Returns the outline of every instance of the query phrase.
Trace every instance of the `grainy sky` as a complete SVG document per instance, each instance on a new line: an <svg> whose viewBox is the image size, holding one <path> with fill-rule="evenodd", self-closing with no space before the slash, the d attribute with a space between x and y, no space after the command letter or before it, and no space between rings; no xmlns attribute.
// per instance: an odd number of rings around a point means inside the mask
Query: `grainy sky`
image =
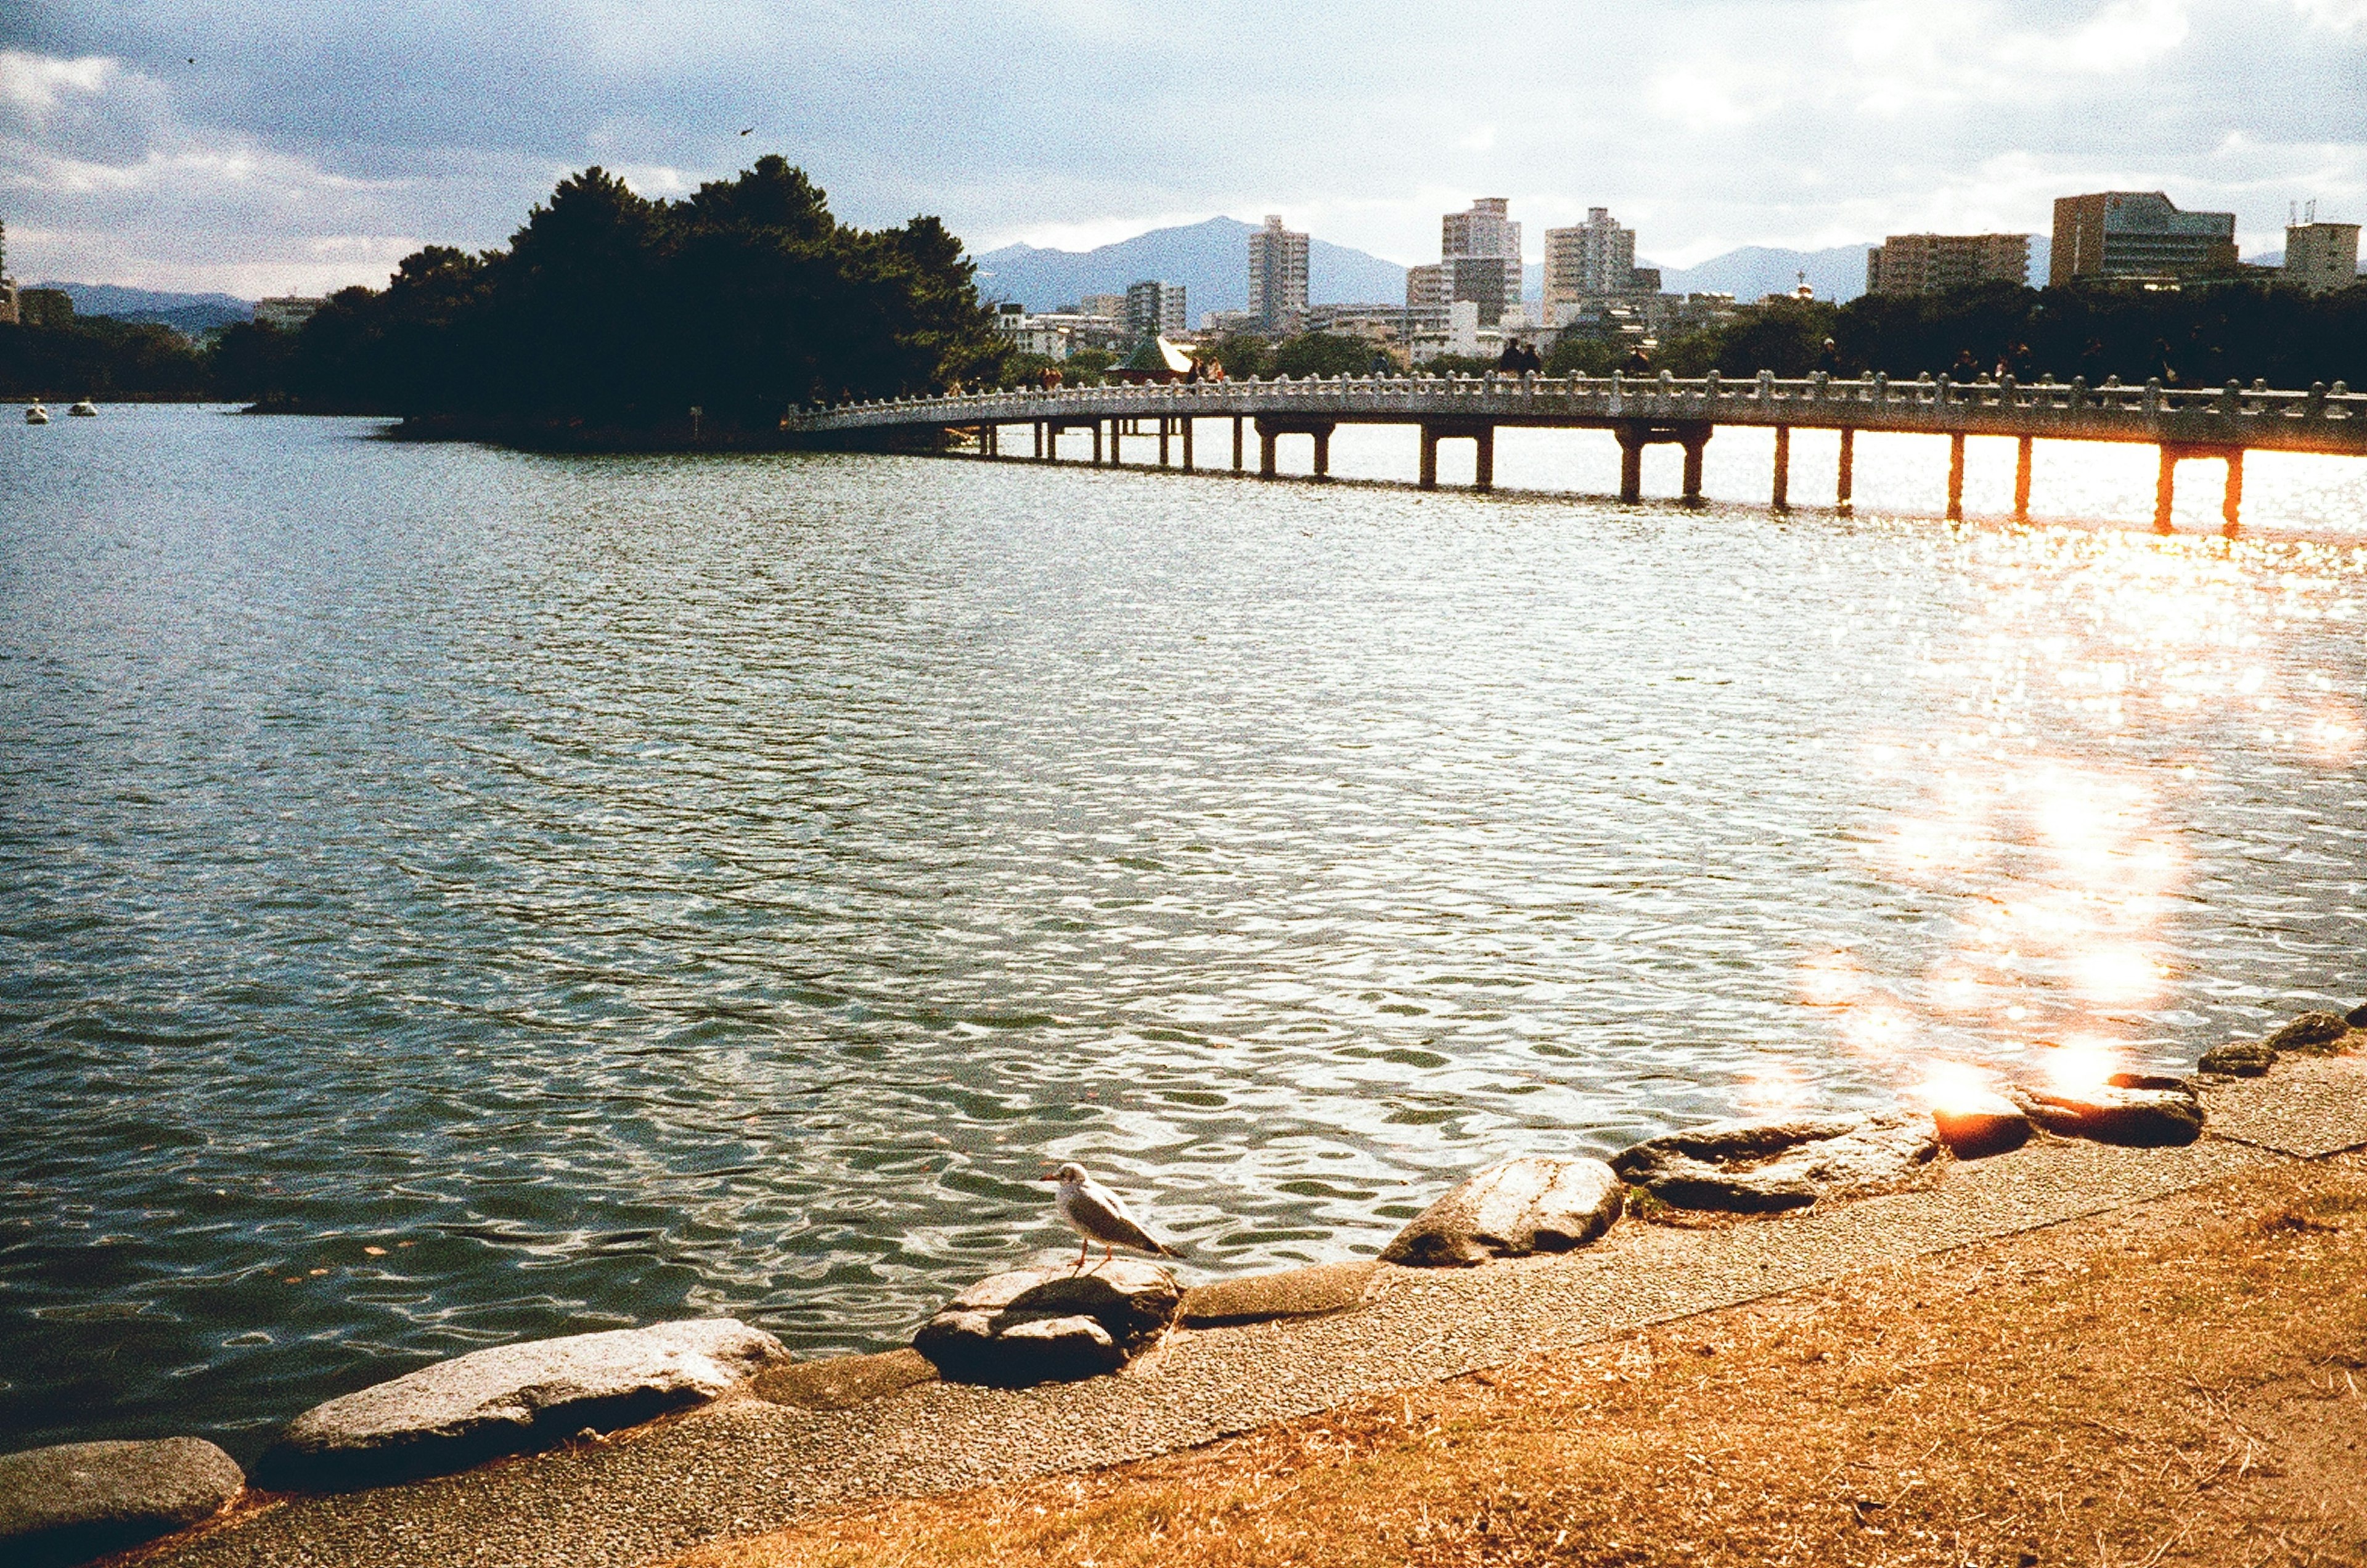
<svg viewBox="0 0 2367 1568"><path fill-rule="evenodd" d="M1510 196L1535 254L1545 229L1608 205L1656 260L1682 265L1746 243L1818 247L1922 229L2045 231L2053 196L2105 188L2165 189L2183 207L2237 210L2245 252L2279 248L2290 201L2316 198L2323 216L2367 220L2367 0L1564 0L1558 4L1152 4L1124 0L732 4L708 0L0 0L0 205L16 276L248 294L376 282L419 243L499 244L560 176L597 162L650 195L677 195L774 150L810 170L844 219L871 226L934 211L980 252L1016 239L1078 249L1166 222L1282 211L1295 226L1407 263L1436 257L1439 214L1481 193Z"/></svg>

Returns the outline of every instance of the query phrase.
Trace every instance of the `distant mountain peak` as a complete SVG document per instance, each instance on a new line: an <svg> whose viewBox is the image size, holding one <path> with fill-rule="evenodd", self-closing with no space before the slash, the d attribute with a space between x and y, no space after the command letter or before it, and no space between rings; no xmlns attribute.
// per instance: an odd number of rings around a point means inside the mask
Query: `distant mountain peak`
<svg viewBox="0 0 2367 1568"><path fill-rule="evenodd" d="M1122 293L1133 281L1156 280L1183 285L1192 324L1207 311L1247 308L1247 236L1260 226L1219 214L1194 223L1166 227L1086 251L1071 252L1014 243L975 256L980 293L1041 311L1097 293ZM1394 301L1403 299L1405 268L1364 252L1315 238L1309 245L1310 303Z"/></svg>

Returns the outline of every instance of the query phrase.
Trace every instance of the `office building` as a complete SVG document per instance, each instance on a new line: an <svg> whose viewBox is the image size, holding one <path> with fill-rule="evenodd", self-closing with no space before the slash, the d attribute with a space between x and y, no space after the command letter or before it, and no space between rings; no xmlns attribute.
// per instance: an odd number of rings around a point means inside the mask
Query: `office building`
<svg viewBox="0 0 2367 1568"><path fill-rule="evenodd" d="M2082 278L2183 278L2233 274L2237 265L2233 212L2182 212L2161 192L2108 192L2056 199L2049 282L2059 287Z"/></svg>
<svg viewBox="0 0 2367 1568"><path fill-rule="evenodd" d="M2029 235L2022 234L1949 235L1924 233L1888 236L1883 244L1868 250L1866 291L1871 294L1910 296L1928 295L1993 281L2026 286L2029 271Z"/></svg>
<svg viewBox="0 0 2367 1568"><path fill-rule="evenodd" d="M1084 315L1106 318L1122 322L1127 317L1127 296L1122 294L1093 294L1083 296L1075 310Z"/></svg>
<svg viewBox="0 0 2367 1568"><path fill-rule="evenodd" d="M1551 322L1559 310L1596 297L1658 292L1661 284L1659 269L1635 266L1636 231L1620 226L1605 208L1592 208L1586 224L1546 231L1543 294L1546 321Z"/></svg>
<svg viewBox="0 0 2367 1568"><path fill-rule="evenodd" d="M1124 319L1130 337L1139 339L1157 335L1182 336L1188 329L1185 287L1163 281L1144 280L1130 284L1123 299Z"/></svg>
<svg viewBox="0 0 2367 1568"><path fill-rule="evenodd" d="M1248 236L1248 310L1256 319L1259 330L1276 334L1298 333L1308 307L1309 239L1306 233L1285 231L1279 215L1267 215L1263 228Z"/></svg>
<svg viewBox="0 0 2367 1568"><path fill-rule="evenodd" d="M2360 225L2313 220L2287 226L2285 254L2282 270L2283 280L2316 293L2348 288L2357 284Z"/></svg>
<svg viewBox="0 0 2367 1568"><path fill-rule="evenodd" d="M1507 303L1517 304L1522 297L1521 225L1508 218L1508 197L1480 197L1466 212L1444 215L1442 221L1441 289L1445 302L1470 301L1478 305L1479 324L1490 327L1498 322Z"/></svg>

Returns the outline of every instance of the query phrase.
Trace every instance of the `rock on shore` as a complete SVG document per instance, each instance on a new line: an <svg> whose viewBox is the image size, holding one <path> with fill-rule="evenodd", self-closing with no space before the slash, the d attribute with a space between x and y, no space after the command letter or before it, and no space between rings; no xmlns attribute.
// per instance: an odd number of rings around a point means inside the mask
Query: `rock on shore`
<svg viewBox="0 0 2367 1568"><path fill-rule="evenodd" d="M1480 1171L1441 1198L1400 1231L1380 1256L1381 1262L1404 1266L1471 1266L1493 1258L1569 1251L1600 1236L1622 1213L1625 1191L1611 1167L1598 1159L1525 1156L1501 1161Z"/></svg>
<svg viewBox="0 0 2367 1568"><path fill-rule="evenodd" d="M240 1494L245 1479L237 1463L221 1449L198 1438L180 1438L153 1441L100 1441L60 1446L0 1456L0 1561L21 1568L52 1568L136 1546L210 1517Z"/></svg>
<svg viewBox="0 0 2367 1568"><path fill-rule="evenodd" d="M2044 1090L2018 1086L2006 1092L2039 1126L2057 1134L2131 1146L2168 1146L2190 1144L2201 1135L2204 1115L2193 1085L2180 1078L2121 1072L2093 1089Z"/></svg>
<svg viewBox="0 0 2367 1568"><path fill-rule="evenodd" d="M2342 1055L2367 1050L2367 1005L2343 1014L2319 1010L2301 1014L2261 1040L2233 1040L2205 1053L2198 1063L2202 1071L2217 1076L2252 1077L2265 1075L2282 1054L2316 1056Z"/></svg>
<svg viewBox="0 0 2367 1568"><path fill-rule="evenodd" d="M1158 1338L1174 1319L1182 1303L1181 1288L1162 1268L1132 1260L1113 1260L1079 1272L1063 1265L1017 1270L990 1277L966 1289L918 1331L913 1346L948 1381L1012 1387L1080 1379L1116 1371Z"/></svg>
<svg viewBox="0 0 2367 1568"><path fill-rule="evenodd" d="M323 1404L299 1416L257 1464L257 1483L277 1489L345 1490L458 1471L498 1456L550 1447L586 1429L606 1432L714 1398L788 1354L778 1339L732 1318L685 1321L505 1346L468 1354Z"/></svg>
<svg viewBox="0 0 2367 1568"><path fill-rule="evenodd" d="M1939 1151L1936 1125L1930 1116L1892 1113L1881 1115L1784 1118L1719 1122L1645 1141L1615 1156L1611 1166L1621 1177L1674 1207L1735 1213L1772 1213L1806 1206L1819 1200L1890 1189L1916 1179Z"/></svg>
<svg viewBox="0 0 2367 1568"><path fill-rule="evenodd" d="M1954 1097L1950 1102L1934 1108L1933 1122L1940 1140L1956 1158L1968 1159L1985 1157L2022 1146L2032 1134L2031 1122L2023 1111L2000 1094L1985 1090Z"/></svg>

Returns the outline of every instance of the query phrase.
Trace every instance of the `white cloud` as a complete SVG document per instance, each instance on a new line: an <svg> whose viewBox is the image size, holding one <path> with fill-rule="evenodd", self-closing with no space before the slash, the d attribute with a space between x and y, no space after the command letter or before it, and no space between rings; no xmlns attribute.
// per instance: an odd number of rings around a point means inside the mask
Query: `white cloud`
<svg viewBox="0 0 2367 1568"><path fill-rule="evenodd" d="M1644 254L1676 264L1743 243L1813 246L1922 228L2044 231L2054 196L2112 187L2163 188L2185 207L2235 207L2244 233L2273 232L2292 198L2367 210L2360 84L2367 75L2367 0L1506 0L1483 28L1441 27L1427 0L1365 0L1354 13L1225 0L1153 10L1140 0L989 0L925 13L876 0L702 0L659 14L616 0L299 0L249 15L182 0L39 10L0 61L0 200L19 234L20 271L232 275L352 264L346 281L377 281L402 235L467 245L500 243L566 172L598 161L653 196L676 195L773 150L806 166L846 220L873 226L935 211L979 251L1017 239L1071 250L1211 214L1278 212L1320 237L1409 263L1435 257L1439 216L1482 194L1510 194L1531 239L1602 204L1638 228ZM1188 73L1130 67L1129 41L1155 24L1163 51L1196 62Z"/></svg>
<svg viewBox="0 0 2367 1568"><path fill-rule="evenodd" d="M2367 0L2294 0L2295 7L2303 17L2313 24L2344 33L2367 33Z"/></svg>
<svg viewBox="0 0 2367 1568"><path fill-rule="evenodd" d="M2114 0L2085 26L2022 54L2028 63L2042 68L2089 73L2119 73L2143 68L2162 54L2184 43L2191 29L2185 6L2180 0Z"/></svg>

